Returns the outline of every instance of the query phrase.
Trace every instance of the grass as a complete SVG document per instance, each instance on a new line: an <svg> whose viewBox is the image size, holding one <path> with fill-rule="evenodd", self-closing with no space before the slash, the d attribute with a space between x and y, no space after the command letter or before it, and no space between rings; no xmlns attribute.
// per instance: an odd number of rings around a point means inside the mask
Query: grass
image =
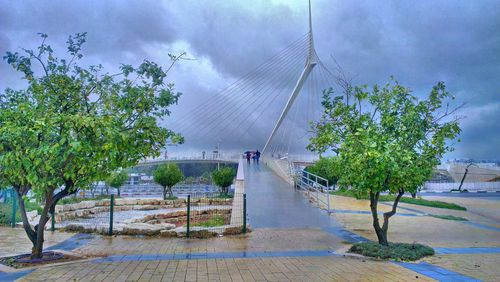
<svg viewBox="0 0 500 282"><path fill-rule="evenodd" d="M234 197L235 196L231 194L227 194L221 193L223 194L220 194L216 196L212 197L214 198L225 199L230 199Z"/></svg>
<svg viewBox="0 0 500 282"><path fill-rule="evenodd" d="M99 196L91 198L70 197L69 197L61 199L58 203L58 205L72 204L81 202L86 201L105 200L105 199L109 200L110 199L110 195L99 195ZM118 198L120 198L116 195L115 194L115 199Z"/></svg>
<svg viewBox="0 0 500 282"><path fill-rule="evenodd" d="M466 209L465 207L452 203L431 200L427 200L420 198L402 197L399 202L430 207L465 211ZM354 191L348 190L344 191L340 190L336 191L329 192L333 195L343 196L348 197L353 197L357 199L369 199L367 195L360 195L355 193ZM397 196L394 195L379 195L379 201L384 202L393 202Z"/></svg>
<svg viewBox="0 0 500 282"><path fill-rule="evenodd" d="M175 196L170 196L165 199L167 200L176 200L179 198Z"/></svg>
<svg viewBox="0 0 500 282"><path fill-rule="evenodd" d="M225 225L225 222L224 217L223 217L219 215L215 215L211 217L206 221L202 222L194 223L193 226L204 227L214 227L221 226Z"/></svg>
<svg viewBox="0 0 500 282"><path fill-rule="evenodd" d="M364 256L377 258L382 259L392 259L400 261L414 261L424 257L434 255L434 250L430 247L423 245L419 244L397 243L390 243L387 247L374 242L355 243L349 250L349 252L359 254Z"/></svg>
<svg viewBox="0 0 500 282"><path fill-rule="evenodd" d="M0 225L9 225L11 224L12 212L12 203L1 203L0 206ZM36 210L39 215L42 211L42 207L36 203L35 202L25 201L25 207L27 212L35 211ZM16 222L18 222L22 221L19 208L17 202L16 204Z"/></svg>
<svg viewBox="0 0 500 282"><path fill-rule="evenodd" d="M429 214L429 216L441 219L449 220L462 221L468 221L468 219L461 217L450 215L443 215Z"/></svg>

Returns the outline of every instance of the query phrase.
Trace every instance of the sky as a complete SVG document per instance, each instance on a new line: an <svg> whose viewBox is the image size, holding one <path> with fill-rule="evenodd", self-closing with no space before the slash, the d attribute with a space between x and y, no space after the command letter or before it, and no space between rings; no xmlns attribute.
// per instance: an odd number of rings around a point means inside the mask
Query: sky
<svg viewBox="0 0 500 282"><path fill-rule="evenodd" d="M183 60L170 71L168 79L183 94L178 105L172 108L173 115L161 122L167 127L182 131L191 125L203 127L199 134L175 150L211 150L217 142L221 148L262 148L306 59L298 58L290 72L274 69L261 72L251 78L257 84L262 80L269 79L261 85L274 83L270 73L276 73L291 82L278 87L282 93L272 103L262 100L249 100L243 110L237 99L240 89L222 92L227 87L239 82L247 74L306 34L308 30L307 0L203 1L199 0L145 1L12 1L0 0L0 53L35 47L41 42L37 32L47 33L52 46L60 56L64 55L67 36L79 32L89 32L84 50L86 64L102 63L111 73L122 63L138 64L146 58L166 67L170 64L168 53L186 52L188 60ZM409 1L362 1L312 0L314 41L317 54L329 69L334 68L333 57L353 79L354 84L385 84L392 75L402 84L414 90L415 95L423 98L437 81L444 81L457 100L468 104L460 111L462 132L455 151L445 157L450 158L500 159L500 1L437 0ZM328 78L315 88L314 83L319 80L321 73L316 72L305 87L313 96L302 95L297 102L303 106L290 111L291 121L285 122L282 131L297 129L306 130L307 124L298 122L317 115L304 110L306 104L318 105L322 87L328 87ZM0 89L23 87L24 81L3 60L0 64ZM283 142L282 147L303 147L307 139L282 132L278 134L276 143ZM212 117L217 110L209 107L210 101L227 101L223 115ZM233 115L231 107L237 110ZM304 54L294 53L296 57Z"/></svg>

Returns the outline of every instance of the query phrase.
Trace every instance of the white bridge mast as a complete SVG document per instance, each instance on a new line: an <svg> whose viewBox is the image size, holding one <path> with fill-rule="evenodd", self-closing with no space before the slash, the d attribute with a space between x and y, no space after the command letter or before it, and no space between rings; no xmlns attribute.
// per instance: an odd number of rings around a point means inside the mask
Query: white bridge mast
<svg viewBox="0 0 500 282"><path fill-rule="evenodd" d="M307 59L306 64L292 92L278 120L275 125L273 130L270 135L262 150L262 154L264 154L276 133L292 106L296 98L302 89L302 88L310 73L317 63L316 59L316 55L314 47L312 28L311 9L311 1L309 0L309 34L308 32L309 39L308 50L309 50Z"/></svg>

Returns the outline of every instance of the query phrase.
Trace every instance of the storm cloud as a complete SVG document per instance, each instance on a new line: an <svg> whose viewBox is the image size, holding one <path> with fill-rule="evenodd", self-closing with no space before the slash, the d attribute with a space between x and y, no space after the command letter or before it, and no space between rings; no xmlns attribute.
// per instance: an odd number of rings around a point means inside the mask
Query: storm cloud
<svg viewBox="0 0 500 282"><path fill-rule="evenodd" d="M67 36L79 32L89 32L84 54L89 63L101 63L107 68L113 70L121 63L137 64L147 58L165 66L169 65L168 53L187 52L187 57L195 60L184 60L171 71L170 80L176 84L176 89L184 93L171 118L164 121L167 127L182 118L188 119L183 123L200 122L200 118L187 114L201 102L215 99L217 93L307 33L307 0L213 1L8 1L0 0L0 53L18 51L20 47L35 48L39 42L38 32L49 33L49 42L59 54L64 53ZM456 150L446 157L467 157L481 159L500 159L500 127L500 1L347 1L313 0L313 21L315 45L318 55L327 66L332 66L332 56L340 63L345 71L353 75L357 84L384 84L392 74L401 83L413 89L418 96L425 96L437 81L445 81L450 92L455 93L457 100L469 103L459 114L466 116L462 123L463 134ZM251 135L258 147L264 142L284 102L279 98L268 105L269 113L257 119ZM22 87L23 83L6 63L0 63L0 89ZM224 141L227 147L237 147L241 139L228 136ZM298 125L291 122L290 129Z"/></svg>

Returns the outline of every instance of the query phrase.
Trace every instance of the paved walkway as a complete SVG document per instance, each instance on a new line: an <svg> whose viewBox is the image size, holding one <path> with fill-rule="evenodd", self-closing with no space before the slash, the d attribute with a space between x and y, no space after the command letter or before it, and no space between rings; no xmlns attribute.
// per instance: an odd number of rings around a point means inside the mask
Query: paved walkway
<svg viewBox="0 0 500 282"><path fill-rule="evenodd" d="M247 195L249 223L254 228L268 227L277 228L315 228L340 227L333 217L328 216L325 212L312 206L300 193L294 191L294 189L265 165L261 163L260 165L251 164L246 166L245 173L245 187Z"/></svg>

